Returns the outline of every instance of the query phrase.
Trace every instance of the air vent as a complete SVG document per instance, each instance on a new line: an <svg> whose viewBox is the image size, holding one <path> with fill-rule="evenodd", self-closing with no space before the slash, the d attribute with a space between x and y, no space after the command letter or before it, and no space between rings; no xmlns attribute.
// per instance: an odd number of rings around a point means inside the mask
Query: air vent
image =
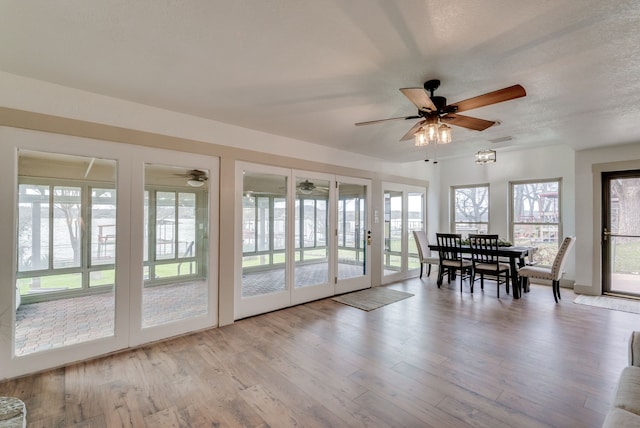
<svg viewBox="0 0 640 428"><path fill-rule="evenodd" d="M510 141L514 138L510 136L506 136L504 137L498 138L489 140L490 143L500 143Z"/></svg>

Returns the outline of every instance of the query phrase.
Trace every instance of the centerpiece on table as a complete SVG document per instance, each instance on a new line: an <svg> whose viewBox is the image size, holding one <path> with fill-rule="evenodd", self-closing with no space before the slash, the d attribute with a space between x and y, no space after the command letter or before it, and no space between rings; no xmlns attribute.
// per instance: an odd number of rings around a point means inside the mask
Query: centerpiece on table
<svg viewBox="0 0 640 428"><path fill-rule="evenodd" d="M498 246L501 247L511 247L513 244L508 240L504 240L506 239L499 238L498 241ZM468 238L461 240L461 244L464 245L470 245L470 242Z"/></svg>

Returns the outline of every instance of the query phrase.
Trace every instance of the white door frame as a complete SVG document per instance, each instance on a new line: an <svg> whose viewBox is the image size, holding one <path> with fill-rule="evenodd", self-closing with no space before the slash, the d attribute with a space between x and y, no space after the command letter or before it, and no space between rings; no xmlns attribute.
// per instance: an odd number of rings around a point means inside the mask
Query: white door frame
<svg viewBox="0 0 640 428"><path fill-rule="evenodd" d="M335 233L331 233L336 227L336 218L332 213L336 212L336 196L335 175L298 170L293 170L291 183L293 187L294 196L296 193L295 185L297 177L327 181L329 184L327 219L327 245L329 249L329 259L328 264L329 268L327 282L320 284L296 288L293 284L295 280L295 226L294 221L290 222L290 240L289 245L292 250L289 255L291 259L288 265L290 272L289 278L292 278L292 284L291 288L292 292L291 303L294 305L331 296L335 294L335 285L334 280L336 273L336 267L335 252L331 250L335 247L336 241ZM289 218L295 219L295 203L290 203L291 213Z"/></svg>
<svg viewBox="0 0 640 428"><path fill-rule="evenodd" d="M426 232L426 204L427 190L425 187L389 182L382 182L382 186L380 198L384 205L384 196L385 190L402 192L402 204L403 208L402 217L402 233L401 256L402 257L401 270L389 275L385 275L384 262L384 246L382 246L380 263L382 284L387 284L418 275L419 268L409 269L408 265L409 251L408 253L409 240L414 238L409 234L408 225L408 197L409 193L423 193L422 216L422 220L423 226L422 230ZM384 238L384 220L379 224L379 230L380 236ZM384 206L382 215L384 216Z"/></svg>
<svg viewBox="0 0 640 428"><path fill-rule="evenodd" d="M0 229L0 327L0 379L10 378L100 356L143 343L202 328L214 326L217 322L217 295L218 187L217 180L210 181L209 252L209 313L205 316L143 331L140 328L141 293L143 272L142 255L143 160L164 159L172 165L178 158L180 164L205 168L212 172L211 177L218 177L218 158L167 151L81 137L0 126L0 179L6 185L0 186L0 196L6 203L0 205L0 216L7 226ZM106 337L15 357L15 318L16 311L15 286L16 282L17 214L16 206L17 200L18 150L24 150L109 159L117 162L116 172L117 202L116 221L117 225L115 289L115 318L114 335Z"/></svg>
<svg viewBox="0 0 640 428"><path fill-rule="evenodd" d="M372 243L365 238L365 275L340 280L336 275L335 293L340 294L367 288L371 288L371 247ZM340 191L340 183L361 185L366 187L365 218L365 234L371 232L371 194L372 180L360 178L341 176L336 176L337 188L335 215L338 222L338 207ZM338 264L338 244L337 241L334 250L337 270ZM335 234L337 237L337 224L336 222Z"/></svg>

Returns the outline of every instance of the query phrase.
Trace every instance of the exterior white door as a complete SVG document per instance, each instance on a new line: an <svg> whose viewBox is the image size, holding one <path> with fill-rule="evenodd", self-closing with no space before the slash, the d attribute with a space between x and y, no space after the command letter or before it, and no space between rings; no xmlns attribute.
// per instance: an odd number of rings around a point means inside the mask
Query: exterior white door
<svg viewBox="0 0 640 428"><path fill-rule="evenodd" d="M640 296L640 259L637 255L640 249L640 170L605 172L602 176L603 201L602 260L603 272L602 276L603 284L603 291L607 293Z"/></svg>
<svg viewBox="0 0 640 428"><path fill-rule="evenodd" d="M334 250L336 254L336 264L335 291L339 294L371 287L371 224L369 216L371 205L371 180L349 177L337 177L337 227L336 232L337 242Z"/></svg>
<svg viewBox="0 0 640 428"><path fill-rule="evenodd" d="M383 187L383 211L384 221L380 225L383 238L382 283L389 283L404 279L410 276L416 275L420 266L416 244L413 235L413 230L425 230L425 224L424 220L426 209L425 205L426 197L426 192L424 187L384 182Z"/></svg>

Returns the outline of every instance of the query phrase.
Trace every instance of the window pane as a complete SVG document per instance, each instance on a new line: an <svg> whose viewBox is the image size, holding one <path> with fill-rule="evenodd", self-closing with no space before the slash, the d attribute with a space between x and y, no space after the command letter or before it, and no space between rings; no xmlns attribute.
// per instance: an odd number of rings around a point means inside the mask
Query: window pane
<svg viewBox="0 0 640 428"><path fill-rule="evenodd" d="M546 182L515 184L513 186L513 218L515 223L531 222L536 223L557 223L559 219L558 186L560 182L554 181L552 182Z"/></svg>
<svg viewBox="0 0 640 428"><path fill-rule="evenodd" d="M149 191L144 191L144 232L143 255L143 259L146 263L149 259ZM144 278L148 278L147 274Z"/></svg>
<svg viewBox="0 0 640 428"><path fill-rule="evenodd" d="M456 223L455 233L461 234L464 239L470 234L488 234L488 224L482 224L476 223L472 224L462 223Z"/></svg>
<svg viewBox="0 0 640 428"><path fill-rule="evenodd" d="M489 188L486 186L478 187L456 188L454 194L454 214L455 222L488 222L489 204Z"/></svg>
<svg viewBox="0 0 640 428"><path fill-rule="evenodd" d="M470 234L484 234L488 232L489 210L489 186L472 186L468 187L453 188L453 193L452 195L454 208L454 232L460 234L465 238Z"/></svg>
<svg viewBox="0 0 640 428"><path fill-rule="evenodd" d="M196 256L195 251L196 219L196 197L195 193L187 193L179 192L178 219L178 234L180 242L179 249L180 252L179 257L192 257Z"/></svg>
<svg viewBox="0 0 640 428"><path fill-rule="evenodd" d="M294 287L298 288L303 287L329 283L329 252L326 246L327 214L327 203L329 192L329 182L324 180L296 177L296 197L295 201L296 207L295 216L296 248L302 248L296 252L294 278Z"/></svg>
<svg viewBox="0 0 640 428"><path fill-rule="evenodd" d="M108 269L106 270L102 270L94 271L90 272L89 281L89 287L111 286L115 284L115 269Z"/></svg>
<svg viewBox="0 0 640 428"><path fill-rule="evenodd" d="M18 270L21 272L44 269L48 269L49 253L49 186L43 185L19 184L18 231Z"/></svg>
<svg viewBox="0 0 640 428"><path fill-rule="evenodd" d="M256 225L255 217L256 213L256 198L249 196L243 196L242 200L243 206L243 252L256 252L256 241L255 237Z"/></svg>
<svg viewBox="0 0 640 428"><path fill-rule="evenodd" d="M534 260L542 265L548 266L552 264L558 249L560 237L560 220L559 181L548 181L544 182L536 182L512 184L512 193L513 239L515 245L535 246Z"/></svg>
<svg viewBox="0 0 640 428"><path fill-rule="evenodd" d="M326 246L327 244L328 212L328 205L327 200L316 200L316 220L317 224L316 231L316 238L317 246Z"/></svg>
<svg viewBox="0 0 640 428"><path fill-rule="evenodd" d="M208 185L209 171L178 166L154 164L145 164L145 220L148 225L145 241L151 254L145 259L142 304L142 327L145 328L201 316L208 312L208 279L206 238L208 234Z"/></svg>
<svg viewBox="0 0 640 428"><path fill-rule="evenodd" d="M91 222L92 226L91 237L91 265L110 264L115 262L116 222L116 194L114 189L109 189L93 188L91 191L92 204L91 205Z"/></svg>
<svg viewBox="0 0 640 428"><path fill-rule="evenodd" d="M423 212L424 206L424 193L408 193L408 240L409 266L409 270L415 267L419 267L418 252L415 240L413 237L413 231L420 231L424 229L424 216Z"/></svg>
<svg viewBox="0 0 640 428"><path fill-rule="evenodd" d="M270 220L269 203L270 198L266 197L257 197L258 203L258 231L257 235L258 245L258 251L268 251L270 247L269 243L270 239L270 229L269 224Z"/></svg>
<svg viewBox="0 0 640 428"><path fill-rule="evenodd" d="M79 343L112 335L114 331L115 261L115 226L111 231L103 230L102 237L109 235L110 240L99 240L99 229L106 224L115 225L116 200L115 195L116 161L99 158L20 150L18 158L18 181L19 185L18 210L17 286L21 297L15 320L15 355L22 355ZM101 270L91 269L93 263L110 265ZM89 290L100 286L99 290Z"/></svg>
<svg viewBox="0 0 640 428"><path fill-rule="evenodd" d="M315 247L315 234L316 225L315 216L316 212L315 207L315 201L310 199L304 199L303 202L303 247Z"/></svg>
<svg viewBox="0 0 640 428"><path fill-rule="evenodd" d="M243 178L243 199L245 203L243 213L243 239L250 242L243 242L244 252L242 266L243 271L242 280L242 296L246 297L280 292L286 288L285 274L286 262L285 254L287 231L287 204L286 200L287 186L287 176L249 171L244 171ZM252 236L256 237L257 245L251 244ZM255 200L255 205L251 204L251 200Z"/></svg>
<svg viewBox="0 0 640 428"><path fill-rule="evenodd" d="M518 224L514 226L514 240L513 244L516 246L532 246L537 248L534 254L534 260L540 264L550 266L553 262L558 250L558 225L528 224Z"/></svg>
<svg viewBox="0 0 640 428"><path fill-rule="evenodd" d="M273 221L274 235L274 249L279 250L285 249L286 245L286 199L280 198L274 198L274 217Z"/></svg>
<svg viewBox="0 0 640 428"><path fill-rule="evenodd" d="M82 288L82 274L68 274L50 275L28 278L22 278L17 281L21 295L24 296L31 294L38 294L42 292L55 292L78 289Z"/></svg>
<svg viewBox="0 0 640 428"><path fill-rule="evenodd" d="M384 240L384 263L385 275L402 270L402 257L401 259L402 243L403 215L403 192L399 191L387 191L384 192L384 212L385 226L384 231L385 235Z"/></svg>
<svg viewBox="0 0 640 428"><path fill-rule="evenodd" d="M365 210L367 187L364 185L344 183L339 183L338 188L339 195L338 214L338 280L346 279L364 275L366 275L365 257L366 237L366 221Z"/></svg>
<svg viewBox="0 0 640 428"><path fill-rule="evenodd" d="M68 186L54 186L54 212L53 235L53 268L59 268L76 267L80 266L81 260L81 249L80 242L82 230L80 210L81 194L81 188Z"/></svg>
<svg viewBox="0 0 640 428"><path fill-rule="evenodd" d="M175 258L175 241L176 237L175 230L175 221L176 213L175 206L176 192L156 192L156 260Z"/></svg>

